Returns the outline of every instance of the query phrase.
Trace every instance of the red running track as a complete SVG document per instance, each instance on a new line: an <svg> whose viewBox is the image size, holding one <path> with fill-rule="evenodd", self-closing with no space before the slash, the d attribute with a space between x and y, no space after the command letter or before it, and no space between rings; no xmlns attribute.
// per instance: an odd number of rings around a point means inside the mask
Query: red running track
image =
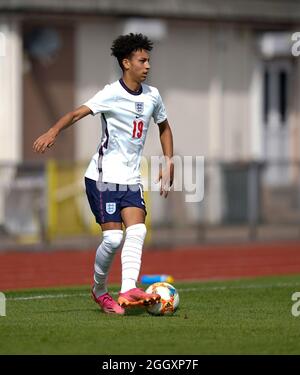
<svg viewBox="0 0 300 375"><path fill-rule="evenodd" d="M300 243L290 242L280 243L261 243L236 245L207 245L195 247L179 248L172 250L145 250L143 254L141 274L171 274L176 281L185 280L203 280L222 279L276 275L300 274ZM52 287L91 284L92 279L95 250L60 250L49 252L26 252L8 251L0 253L0 291L42 287ZM114 261L108 282L120 283L121 277L120 254L119 252Z"/></svg>

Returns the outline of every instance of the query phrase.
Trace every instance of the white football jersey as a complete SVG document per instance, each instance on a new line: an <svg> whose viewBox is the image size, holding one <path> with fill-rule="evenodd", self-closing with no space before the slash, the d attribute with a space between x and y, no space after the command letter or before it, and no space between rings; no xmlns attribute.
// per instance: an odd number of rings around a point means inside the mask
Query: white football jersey
<svg viewBox="0 0 300 375"><path fill-rule="evenodd" d="M155 123L159 124L164 121L167 117L164 105L157 89L142 83L140 92L135 92L129 89L125 84L122 79L107 85L93 97L83 104L90 108L94 115L101 113L102 133L102 138L98 148L97 152L93 157L84 176L97 181L99 180L99 170L102 171L101 179L104 182L123 184L135 184L140 183L141 179L140 174L140 165L141 157L151 117L153 117Z"/></svg>

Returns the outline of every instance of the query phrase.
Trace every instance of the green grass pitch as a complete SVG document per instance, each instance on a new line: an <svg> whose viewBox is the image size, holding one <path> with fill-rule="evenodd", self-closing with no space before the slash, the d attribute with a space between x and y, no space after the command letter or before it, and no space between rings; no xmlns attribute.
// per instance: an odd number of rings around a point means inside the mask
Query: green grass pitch
<svg viewBox="0 0 300 375"><path fill-rule="evenodd" d="M293 293L300 290L300 276L287 276L212 282L174 283L180 294L180 308L173 316L157 317L151 316L143 309L134 309L124 316L113 316L102 313L90 297L89 287L39 289L10 292L6 292L6 317L0 317L0 354L169 354L300 354L300 317L293 316L291 312L293 302L291 298ZM116 298L117 287L111 288Z"/></svg>

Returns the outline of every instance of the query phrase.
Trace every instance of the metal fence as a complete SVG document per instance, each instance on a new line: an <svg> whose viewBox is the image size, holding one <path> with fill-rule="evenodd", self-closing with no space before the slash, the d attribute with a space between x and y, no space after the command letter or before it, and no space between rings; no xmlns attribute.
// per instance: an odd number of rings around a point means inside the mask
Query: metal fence
<svg viewBox="0 0 300 375"><path fill-rule="evenodd" d="M204 160L204 199L199 202L186 202L184 191L171 191L168 199L164 199L156 192L147 192L148 210L148 227L150 235L148 243L152 246L173 246L215 241L234 241L296 239L300 238L300 162L287 160L264 163L256 162L226 162ZM61 239L95 238L97 241L100 232L89 209L85 193L83 177L86 163L72 164L52 161L46 163L0 164L0 248L21 244L52 244Z"/></svg>

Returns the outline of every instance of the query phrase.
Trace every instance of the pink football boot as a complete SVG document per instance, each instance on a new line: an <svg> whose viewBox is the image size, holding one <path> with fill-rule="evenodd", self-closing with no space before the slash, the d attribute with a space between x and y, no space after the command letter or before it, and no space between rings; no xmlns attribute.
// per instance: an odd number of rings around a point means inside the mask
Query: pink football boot
<svg viewBox="0 0 300 375"><path fill-rule="evenodd" d="M105 313L113 314L124 315L125 311L108 293L106 293L102 295L97 298L92 289L92 297L94 300L100 307Z"/></svg>

